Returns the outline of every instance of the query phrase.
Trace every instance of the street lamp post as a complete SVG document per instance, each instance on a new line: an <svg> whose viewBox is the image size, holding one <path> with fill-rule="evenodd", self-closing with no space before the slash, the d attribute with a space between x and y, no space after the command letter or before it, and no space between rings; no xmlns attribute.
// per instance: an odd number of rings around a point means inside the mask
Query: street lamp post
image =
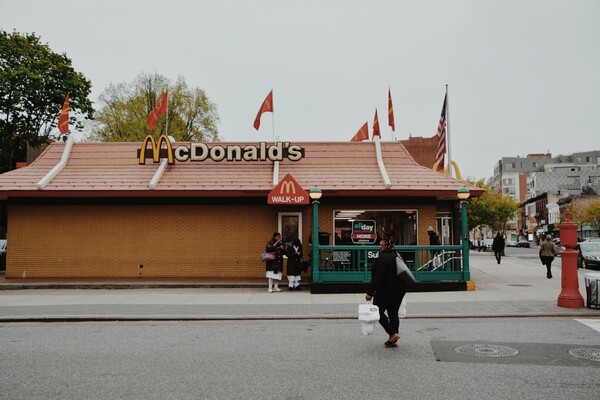
<svg viewBox="0 0 600 400"><path fill-rule="evenodd" d="M322 195L321 189L317 187L312 187L309 192L309 195L312 200L313 208L312 238L312 271L313 281L318 282L319 280L319 225L318 210L319 200Z"/></svg>
<svg viewBox="0 0 600 400"><path fill-rule="evenodd" d="M465 187L458 188L458 198L460 199L461 209L461 232L462 240L463 266L463 272L465 281L470 281L469 258L469 239L468 232L467 209L467 200L470 195L469 189Z"/></svg>

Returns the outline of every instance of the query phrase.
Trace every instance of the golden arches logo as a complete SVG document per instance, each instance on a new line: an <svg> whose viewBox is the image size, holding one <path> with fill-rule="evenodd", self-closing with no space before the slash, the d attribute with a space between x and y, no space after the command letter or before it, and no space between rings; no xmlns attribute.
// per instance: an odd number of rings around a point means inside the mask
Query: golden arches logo
<svg viewBox="0 0 600 400"><path fill-rule="evenodd" d="M285 181L281 183L281 189L280 193L283 194L296 194L296 188L294 182L290 181Z"/></svg>
<svg viewBox="0 0 600 400"><path fill-rule="evenodd" d="M168 164L174 164L173 153L171 143L167 136L163 134L159 138L156 142L153 137L150 135L147 136L142 143L139 158L139 164L145 164L146 153L148 141L151 143L153 161L156 163L160 161L160 152L163 141L164 141L166 145L167 155L167 160Z"/></svg>
<svg viewBox="0 0 600 400"><path fill-rule="evenodd" d="M456 177L456 179L461 180L463 180L462 179L459 168L457 163L453 160L451 163L455 173ZM449 167L451 166L446 166L445 171L444 169L444 174L448 176L449 174ZM437 170L438 162L436 162L433 167L432 169L435 171Z"/></svg>

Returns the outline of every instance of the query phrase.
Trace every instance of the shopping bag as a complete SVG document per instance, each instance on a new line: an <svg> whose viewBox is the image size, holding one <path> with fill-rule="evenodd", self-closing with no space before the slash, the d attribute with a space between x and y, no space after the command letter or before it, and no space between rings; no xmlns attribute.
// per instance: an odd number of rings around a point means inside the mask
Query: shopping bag
<svg viewBox="0 0 600 400"><path fill-rule="evenodd" d="M380 319L379 310L378 306L371 303L359 304L358 315L358 320L368 322L374 321L378 321Z"/></svg>
<svg viewBox="0 0 600 400"><path fill-rule="evenodd" d="M358 318L361 323L361 327L363 335L369 335L373 333L375 329L375 324L380 318L378 306L370 303L359 304L358 314Z"/></svg>
<svg viewBox="0 0 600 400"><path fill-rule="evenodd" d="M410 269L408 268L401 256L397 254L396 258L397 276L402 279L405 283L416 283L416 280Z"/></svg>
<svg viewBox="0 0 600 400"><path fill-rule="evenodd" d="M308 261L304 261L304 260L300 262L300 272L307 272L310 264L309 263Z"/></svg>
<svg viewBox="0 0 600 400"><path fill-rule="evenodd" d="M401 318L406 318L407 310L407 306L406 301L403 297L398 313L398 317Z"/></svg>

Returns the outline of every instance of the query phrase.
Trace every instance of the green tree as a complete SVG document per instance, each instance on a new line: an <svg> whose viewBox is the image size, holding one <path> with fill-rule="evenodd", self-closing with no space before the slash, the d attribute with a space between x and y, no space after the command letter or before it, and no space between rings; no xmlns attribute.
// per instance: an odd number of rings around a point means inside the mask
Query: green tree
<svg viewBox="0 0 600 400"><path fill-rule="evenodd" d="M468 182L485 190L482 196L469 199L468 208L468 215L469 231L479 226L488 226L495 231L505 231L505 225L517 212L519 203L510 196L505 196L500 193L494 194L491 188L481 180L474 182Z"/></svg>
<svg viewBox="0 0 600 400"><path fill-rule="evenodd" d="M571 207L571 220L580 225L580 229L586 224L595 231L600 231L600 200L599 196L587 197L589 196L579 196L581 197L574 198Z"/></svg>
<svg viewBox="0 0 600 400"><path fill-rule="evenodd" d="M91 82L80 73L74 70L70 59L64 54L56 54L34 34L8 33L0 30L0 172L5 172L15 167L16 161L25 161L27 146L37 147L59 136L56 126L66 94L70 91L70 125L82 130L82 120L93 116L92 102L88 99L91 89Z"/></svg>
<svg viewBox="0 0 600 400"><path fill-rule="evenodd" d="M111 84L100 96L100 108L96 115L97 125L93 132L94 138L105 141L140 141L151 132L146 124L147 118L164 92L168 88L169 94L168 107L168 134L179 141L219 141L216 124L219 120L216 105L209 100L205 92L199 88L190 88L181 76L173 85L166 77L156 74L146 74L142 73L131 83ZM166 131L167 125L167 115L160 115L154 133L157 137Z"/></svg>

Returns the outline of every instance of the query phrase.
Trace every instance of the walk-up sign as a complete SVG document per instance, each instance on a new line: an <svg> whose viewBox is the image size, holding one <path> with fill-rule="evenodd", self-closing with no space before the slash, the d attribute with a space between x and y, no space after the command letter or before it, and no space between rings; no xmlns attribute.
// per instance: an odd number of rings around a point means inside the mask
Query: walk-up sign
<svg viewBox="0 0 600 400"><path fill-rule="evenodd" d="M309 195L297 182L290 174L287 174L279 183L268 195L268 204L273 205L294 205L309 204Z"/></svg>

